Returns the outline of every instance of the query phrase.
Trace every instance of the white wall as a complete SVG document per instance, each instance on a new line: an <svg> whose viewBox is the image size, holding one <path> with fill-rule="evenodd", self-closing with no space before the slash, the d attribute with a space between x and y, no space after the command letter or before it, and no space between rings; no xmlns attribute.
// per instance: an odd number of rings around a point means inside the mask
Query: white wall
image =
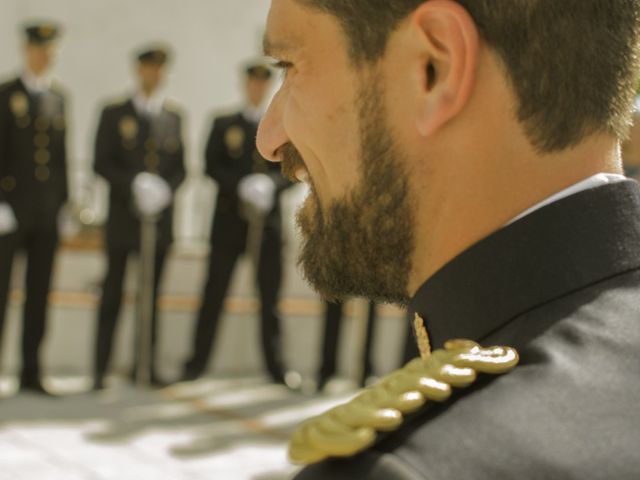
<svg viewBox="0 0 640 480"><path fill-rule="evenodd" d="M132 52L142 44L159 40L172 45L175 55L167 85L167 94L181 104L187 114L188 165L191 174L196 175L201 171L203 147L213 111L238 106L243 101L239 73L242 62L261 53L261 42L265 19L270 3L266 0L0 0L0 77L5 78L14 74L20 67L22 37L20 27L24 22L35 19L51 19L62 24L65 30L55 73L70 93L70 158L76 179L90 171L93 139L100 107L105 101L126 93L132 89ZM178 222L181 237L199 236L209 214L213 197L210 183L193 178L182 193L179 206L181 217Z"/></svg>

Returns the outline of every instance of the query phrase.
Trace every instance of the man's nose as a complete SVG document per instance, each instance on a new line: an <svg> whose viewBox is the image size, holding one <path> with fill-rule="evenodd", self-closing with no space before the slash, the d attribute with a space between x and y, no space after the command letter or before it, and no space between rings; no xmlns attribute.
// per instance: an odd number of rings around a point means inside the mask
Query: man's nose
<svg viewBox="0 0 640 480"><path fill-rule="evenodd" d="M266 159L273 162L280 162L279 148L289 142L289 140L285 131L282 116L283 104L282 100L283 92L279 91L274 97L259 125L256 144L261 155Z"/></svg>

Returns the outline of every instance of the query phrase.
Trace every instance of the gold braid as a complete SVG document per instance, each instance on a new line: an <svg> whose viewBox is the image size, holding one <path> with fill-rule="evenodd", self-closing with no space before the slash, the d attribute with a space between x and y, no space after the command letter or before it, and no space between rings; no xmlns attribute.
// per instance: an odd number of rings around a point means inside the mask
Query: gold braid
<svg viewBox="0 0 640 480"><path fill-rule="evenodd" d="M431 354L431 348L430 341L423 318L416 313L414 319L414 329L416 336L417 343L420 353L422 359L427 360Z"/></svg>
<svg viewBox="0 0 640 480"><path fill-rule="evenodd" d="M294 433L289 446L289 456L294 463L303 464L317 463L330 457L350 457L368 448L376 442L379 432L395 431L403 425L404 415L418 411L429 401L443 402L449 398L453 387L464 388L476 381L477 373L497 374L506 373L517 365L519 358L515 349L501 346L485 348L470 340L453 340L445 343L445 348L431 352L428 335L422 319L416 314L414 325L422 358L416 358L400 369L383 378L373 386L364 390L348 403L338 406L319 416L310 419L301 424Z"/></svg>

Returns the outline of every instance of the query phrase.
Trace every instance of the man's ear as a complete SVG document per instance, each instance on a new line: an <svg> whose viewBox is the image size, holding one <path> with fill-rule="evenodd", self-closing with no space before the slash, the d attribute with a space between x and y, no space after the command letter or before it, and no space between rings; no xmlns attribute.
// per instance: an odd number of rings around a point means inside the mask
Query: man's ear
<svg viewBox="0 0 640 480"><path fill-rule="evenodd" d="M418 66L420 70L418 78L421 80L419 113L417 122L418 131L425 136L432 135L461 111L469 100L476 76L479 47L479 34L476 26L469 14L462 6L452 0L432 0L422 4L413 14L412 23L420 45L421 58Z"/></svg>

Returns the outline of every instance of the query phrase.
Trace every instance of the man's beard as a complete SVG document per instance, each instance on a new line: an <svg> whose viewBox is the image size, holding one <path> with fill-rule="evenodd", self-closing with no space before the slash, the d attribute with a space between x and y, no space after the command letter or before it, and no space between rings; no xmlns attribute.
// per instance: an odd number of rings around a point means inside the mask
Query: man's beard
<svg viewBox="0 0 640 480"><path fill-rule="evenodd" d="M403 154L394 142L385 120L385 110L381 106L383 97L379 85L375 83L363 90L359 98L360 146L360 170L362 174L359 185L339 200L334 200L324 213L312 181L309 197L297 214L297 223L303 235L302 248L298 262L302 267L304 276L323 297L329 300L336 300L348 296L359 296L378 301L405 304L409 301L407 287L414 247L414 219L410 200L409 183ZM302 158L292 145L283 146L283 173L291 178L298 167L304 165Z"/></svg>

